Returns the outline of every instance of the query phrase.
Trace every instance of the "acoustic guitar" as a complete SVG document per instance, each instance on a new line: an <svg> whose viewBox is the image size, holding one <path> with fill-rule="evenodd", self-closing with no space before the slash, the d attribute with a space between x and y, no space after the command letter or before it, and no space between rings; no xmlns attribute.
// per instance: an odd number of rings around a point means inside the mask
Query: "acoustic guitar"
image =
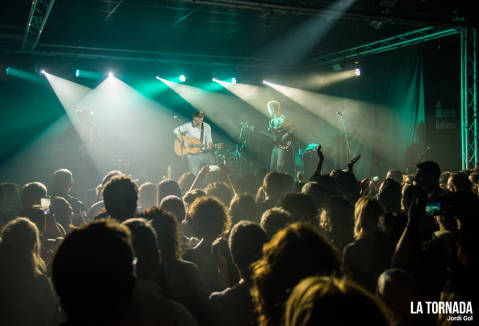
<svg viewBox="0 0 479 326"><path fill-rule="evenodd" d="M276 132L272 132L258 129L254 126L250 125L246 122L243 121L239 123L243 127L254 132L256 132L269 138L273 141L274 145L278 146L282 150L288 150L291 146L293 142L292 137L292 132L281 129Z"/></svg>
<svg viewBox="0 0 479 326"><path fill-rule="evenodd" d="M207 151L207 146L201 143L199 138L191 138L183 135L181 136L183 144L175 137L174 144L174 151L177 156L183 156L187 154L196 154ZM225 144L221 143L216 144L212 144L212 148L223 148Z"/></svg>

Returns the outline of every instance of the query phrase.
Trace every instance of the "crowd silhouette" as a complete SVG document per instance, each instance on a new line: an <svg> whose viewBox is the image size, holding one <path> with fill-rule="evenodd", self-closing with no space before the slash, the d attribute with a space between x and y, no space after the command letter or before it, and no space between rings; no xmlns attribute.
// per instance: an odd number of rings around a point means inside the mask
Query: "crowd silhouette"
<svg viewBox="0 0 479 326"><path fill-rule="evenodd" d="M285 173L260 171L241 175L221 164L218 172L205 166L195 175L186 172L178 180L164 179L157 185L147 181L139 183L134 176L111 170L98 183L96 200L88 199L85 189L73 193L73 175L67 168L52 172L48 186L35 180L22 186L7 182L0 184L0 325L231 325L286 326L367 324L374 325L451 325L460 323L451 312L415 314L410 307L419 302L471 302L475 309L476 235L479 207L479 171L442 171L436 162L427 161L419 163L415 174L407 175L393 168L379 181L368 178L358 180L354 173L355 157L344 170L322 171L324 156L319 147L317 168L310 180L298 180Z"/></svg>

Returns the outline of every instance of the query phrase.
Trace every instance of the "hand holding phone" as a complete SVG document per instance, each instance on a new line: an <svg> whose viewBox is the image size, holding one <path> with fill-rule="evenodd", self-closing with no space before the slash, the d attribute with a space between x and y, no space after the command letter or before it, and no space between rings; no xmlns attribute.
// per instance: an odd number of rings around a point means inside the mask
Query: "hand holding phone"
<svg viewBox="0 0 479 326"><path fill-rule="evenodd" d="M426 214L432 216L441 214L440 213L441 207L441 203L439 202L428 202L427 204L426 202L425 210Z"/></svg>
<svg viewBox="0 0 479 326"><path fill-rule="evenodd" d="M42 210L45 210L49 208L51 203L51 202L50 198L44 197L42 198L41 199L40 205Z"/></svg>
<svg viewBox="0 0 479 326"><path fill-rule="evenodd" d="M209 171L212 172L219 171L219 166L217 165L209 165Z"/></svg>

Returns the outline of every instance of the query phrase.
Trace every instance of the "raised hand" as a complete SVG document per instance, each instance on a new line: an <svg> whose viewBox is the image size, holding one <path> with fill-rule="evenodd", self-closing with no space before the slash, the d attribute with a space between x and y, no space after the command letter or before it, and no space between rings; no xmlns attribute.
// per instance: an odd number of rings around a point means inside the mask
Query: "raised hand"
<svg viewBox="0 0 479 326"><path fill-rule="evenodd" d="M205 177L209 172L210 170L208 165L205 165L200 169L191 186L189 190L192 190L196 188L199 184L201 180L205 178Z"/></svg>
<svg viewBox="0 0 479 326"><path fill-rule="evenodd" d="M355 165L354 164L359 160L361 156L361 154L358 155L351 160L349 164Z"/></svg>
<svg viewBox="0 0 479 326"><path fill-rule="evenodd" d="M236 182L232 177L232 173L230 169L224 164L220 163L218 166L220 171L227 179L235 195L239 193L239 191L238 193L239 188Z"/></svg>
<svg viewBox="0 0 479 326"><path fill-rule="evenodd" d="M318 145L317 152L320 162L323 162L324 161L324 157L323 153L321 149L321 145Z"/></svg>
<svg viewBox="0 0 479 326"><path fill-rule="evenodd" d="M313 175L310 180L313 181L315 181L320 177L323 163L324 161L324 156L321 150L321 145L318 145L317 152L318 158L319 156L319 161L317 165L315 173Z"/></svg>
<svg viewBox="0 0 479 326"><path fill-rule="evenodd" d="M212 248L211 246L212 253L220 267L224 267L227 266L227 262L226 253L228 249L227 245L226 240L225 240L221 238L217 238L212 244Z"/></svg>
<svg viewBox="0 0 479 326"><path fill-rule="evenodd" d="M220 170L220 172L227 176L231 175L231 171L230 170L225 164L221 163L219 164L218 165L218 166Z"/></svg>
<svg viewBox="0 0 479 326"><path fill-rule="evenodd" d="M226 258L228 254L228 246L226 240L222 239L223 238L218 238L213 242L211 247L212 255L214 256L217 263L218 267L219 274L218 275L219 281L222 287L227 287L231 285L230 283L228 263L228 259Z"/></svg>
<svg viewBox="0 0 479 326"><path fill-rule="evenodd" d="M421 222L424 218L426 214L425 212L426 202L419 194L414 194L412 199L412 203L409 208L408 213L408 220L407 225L411 228L416 228Z"/></svg>
<svg viewBox="0 0 479 326"><path fill-rule="evenodd" d="M358 155L352 159L351 160L348 164L348 170L349 172L353 173L353 168L355 164L360 159L361 155L360 153L359 155Z"/></svg>
<svg viewBox="0 0 479 326"><path fill-rule="evenodd" d="M210 170L209 165L206 165L202 167L199 171L197 177L203 177L208 174Z"/></svg>

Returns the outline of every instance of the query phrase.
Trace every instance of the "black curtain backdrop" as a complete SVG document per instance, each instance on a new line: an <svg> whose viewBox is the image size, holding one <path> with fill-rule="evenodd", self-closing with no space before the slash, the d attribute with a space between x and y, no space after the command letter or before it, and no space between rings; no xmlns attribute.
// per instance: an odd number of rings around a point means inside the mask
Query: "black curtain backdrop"
<svg viewBox="0 0 479 326"><path fill-rule="evenodd" d="M423 55L421 47L411 47L378 55L367 57L358 61L361 71L361 76L334 85L322 92L332 95L352 100L345 103L338 102L337 111L344 112L344 120L350 139L351 155L363 154L356 168L357 176L384 176L388 169L393 168L400 169L404 172L413 172L413 167L425 149L425 132L424 125L425 119L424 96ZM336 168L346 167L345 143L341 121L339 115L335 126L338 139L336 146L333 146Z"/></svg>

